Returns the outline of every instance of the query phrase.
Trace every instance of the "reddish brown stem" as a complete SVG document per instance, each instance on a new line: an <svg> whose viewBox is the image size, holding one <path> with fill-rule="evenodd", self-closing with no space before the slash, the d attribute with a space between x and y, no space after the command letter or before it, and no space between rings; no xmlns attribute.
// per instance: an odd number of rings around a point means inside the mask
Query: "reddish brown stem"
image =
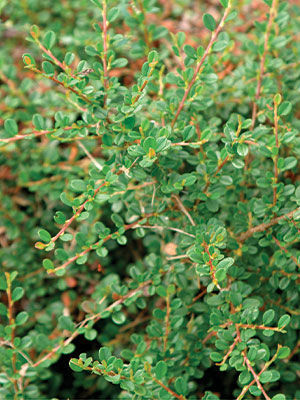
<svg viewBox="0 0 300 400"><path fill-rule="evenodd" d="M57 84L63 87L63 88L71 91L79 97L81 98L88 103L92 103L92 102L89 98L72 87L67 85L63 82L59 81L56 77L44 74L43 72L36 68L33 68L32 70L39 73L45 77L51 80Z"/></svg>
<svg viewBox="0 0 300 400"><path fill-rule="evenodd" d="M287 249L281 245L278 239L274 236L273 237L273 238L278 247L288 255L289 253ZM292 256L290 256L290 257L299 268L300 268L300 265L297 260L296 257Z"/></svg>
<svg viewBox="0 0 300 400"><path fill-rule="evenodd" d="M249 370L253 376L256 383L259 389L260 389L264 396L266 400L271 400L271 399L266 393L264 389L259 380L259 376L257 375L252 367L250 362L246 355L245 351L244 353L244 360Z"/></svg>
<svg viewBox="0 0 300 400"><path fill-rule="evenodd" d="M216 363L216 365L220 366L224 364L234 349L237 344L241 341L239 329L239 327L240 326L236 325L236 331L237 333L236 337L234 341L230 347L228 351L221 362L220 363Z"/></svg>
<svg viewBox="0 0 300 400"><path fill-rule="evenodd" d="M152 375L152 379L159 385L163 388L174 397L180 400L184 400L186 398L182 395L178 395L178 394L168 387L162 382Z"/></svg>
<svg viewBox="0 0 300 400"><path fill-rule="evenodd" d="M213 176L214 179L220 171L229 160L229 156L228 154L218 167L216 171ZM211 182L212 181L208 180L204 189L204 193L206 192L209 187L211 183Z"/></svg>
<svg viewBox="0 0 300 400"><path fill-rule="evenodd" d="M167 347L167 343L169 332L169 327L170 309L170 301L169 296L167 293L166 302L166 313L165 324L166 324L164 340L164 352L166 352Z"/></svg>
<svg viewBox="0 0 300 400"><path fill-rule="evenodd" d="M266 30L264 44L264 49L260 64L260 67L258 77L256 92L255 97L255 101L253 102L252 113L252 119L251 130L253 130L255 125L257 114L257 102L260 96L262 84L262 80L264 75L266 55L267 55L269 43L269 39L272 25L275 18L278 0L273 0L272 3L270 10L269 18Z"/></svg>
<svg viewBox="0 0 300 400"><path fill-rule="evenodd" d="M60 270L65 268L70 264L75 261L79 258L85 255L102 243L104 243L111 239L113 233L107 236L99 241L90 246L78 254L70 258L70 259L60 266L48 271L49 274L52 274ZM126 231L137 225L146 218L146 215L145 217L133 223L124 226L125 231ZM147 216L148 217L154 214L149 214Z"/></svg>
<svg viewBox="0 0 300 400"><path fill-rule="evenodd" d="M287 218L292 217L293 214L297 212L300 208L299 207L294 210L284 215L277 217L266 223L263 223L255 227L251 228L245 232L241 234L237 240L238 242L242 242L246 240L251 237L254 233L259 232L265 231L266 230L272 226L277 224L280 220Z"/></svg>
<svg viewBox="0 0 300 400"><path fill-rule="evenodd" d="M278 105L276 101L274 104L274 130L276 142L277 153L274 158L274 179L273 198L273 206L277 205L276 204L277 198L277 189L276 185L278 180L278 162L279 148L278 129L278 115L277 111L278 109Z"/></svg>
<svg viewBox="0 0 300 400"><path fill-rule="evenodd" d="M220 288L217 280L215 276L215 269L213 265L211 256L209 252L209 248L206 242L203 242L203 245L206 253L209 257L209 262L210 272L212 276L213 283L219 288Z"/></svg>
<svg viewBox="0 0 300 400"><path fill-rule="evenodd" d="M38 360L32 367L36 367L51 357L56 354L59 349L66 346L74 340L79 334L81 328L86 325L89 321L93 320L95 322L99 321L104 313L111 310L117 306L123 303L127 298L131 298L133 296L139 291L145 288L153 281L149 280L144 282L137 288L132 290L113 303L97 314L88 317L81 322L76 330L72 333L70 337L66 339L63 343L61 343L54 348L47 354Z"/></svg>
<svg viewBox="0 0 300 400"><path fill-rule="evenodd" d="M57 66L58 66L69 75L73 77L74 79L78 79L71 71L67 71L66 66L56 58L50 50L46 49L40 41L36 39L36 41L38 45L41 49L42 50L52 59Z"/></svg>
<svg viewBox="0 0 300 400"><path fill-rule="evenodd" d="M104 107L105 107L107 99L108 79L107 55L107 21L106 12L107 14L106 0L103 0L103 8L102 12L103 24L103 60L102 58L103 66L103 82L105 91L104 98L103 103L104 101Z"/></svg>
<svg viewBox="0 0 300 400"><path fill-rule="evenodd" d="M7 290L6 288L8 303L8 314L9 326L11 326L11 341L12 345L14 343L15 333L15 329L14 325L15 323L13 313L13 303L11 289L11 283L10 274L7 272L5 272L6 279L7 283ZM13 370L15 374L17 373L16 364L16 353L14 350L12 357L12 364ZM15 395L17 395L18 390L17 381L16 379L12 379L14 385Z"/></svg>
<svg viewBox="0 0 300 400"><path fill-rule="evenodd" d="M279 344L276 352L270 361L267 362L261 370L257 375L258 379L260 375L274 362L277 357L279 350L282 346L280 345ZM247 386L245 386L240 394L237 398L237 400L241 400L247 392L249 389L256 381L254 378Z"/></svg>
<svg viewBox="0 0 300 400"><path fill-rule="evenodd" d="M197 65L192 78L186 90L180 103L175 116L171 124L173 128L184 106L186 100L197 78L201 68L210 52L212 47L218 36L219 32L220 32L229 13L231 7L229 1L229 4L225 11L223 16L217 28L213 33L210 41L201 59Z"/></svg>
<svg viewBox="0 0 300 400"><path fill-rule="evenodd" d="M66 230L71 224L81 213L84 209L85 205L92 199L88 198L84 202L78 209L74 215L67 221L66 222L59 232L51 239L50 243L54 243ZM95 189L94 194L92 198L93 200L97 194L102 187L105 186L106 182L103 183Z"/></svg>
<svg viewBox="0 0 300 400"><path fill-rule="evenodd" d="M0 142L10 143L15 141L30 137L30 136L34 135L34 137L37 137L49 134L53 134L58 130L56 129L52 129L52 130L33 131L33 132L28 134L22 135L17 135L13 137L9 138L3 138L5 139L0 138ZM95 124L89 124L91 125L79 126L69 126L61 128L62 129L65 131L68 131L74 129L79 129L91 127L95 127L97 125ZM79 138L73 138L74 140Z"/></svg>

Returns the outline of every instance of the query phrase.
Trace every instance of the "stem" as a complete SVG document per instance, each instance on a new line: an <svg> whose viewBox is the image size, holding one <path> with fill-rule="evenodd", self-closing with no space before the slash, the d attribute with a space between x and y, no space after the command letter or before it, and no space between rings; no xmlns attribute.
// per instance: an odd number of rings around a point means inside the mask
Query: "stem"
<svg viewBox="0 0 300 400"><path fill-rule="evenodd" d="M213 178L215 178L219 172L223 167L229 160L229 156L228 154L218 167L215 173L214 172ZM211 183L211 182L212 181L208 180L205 186L204 191L205 193L209 187Z"/></svg>
<svg viewBox="0 0 300 400"><path fill-rule="evenodd" d="M107 99L108 79L107 57L107 21L106 14L107 10L106 5L106 0L103 0L103 8L102 12L103 24L103 81L105 92L104 98L103 102L105 107Z"/></svg>
<svg viewBox="0 0 300 400"><path fill-rule="evenodd" d="M274 158L274 179L273 198L273 206L277 205L276 204L277 198L276 193L277 195L277 189L276 185L278 180L278 166L279 148L280 148L278 136L278 116L277 112L278 108L278 103L276 102L274 102L274 130L276 142L277 153Z"/></svg>
<svg viewBox="0 0 300 400"><path fill-rule="evenodd" d="M264 75L265 65L265 61L268 50L269 42L269 38L272 25L276 15L276 11L278 0L273 0L271 5L268 23L266 30L264 44L264 51L261 59L259 72L258 74L257 89L256 87L255 101L253 102L252 113L252 119L251 130L253 130L255 125L257 114L257 100L259 99L261 91L263 75Z"/></svg>
<svg viewBox="0 0 300 400"><path fill-rule="evenodd" d="M145 42L149 51L150 47L151 49L151 42L149 36L148 29L147 31L146 15L142 0L138 0L138 5L139 3L140 10L144 18L143 24L144 32Z"/></svg>
<svg viewBox="0 0 300 400"><path fill-rule="evenodd" d="M187 210L184 206L181 200L178 196L175 195L171 196L175 199L180 209L186 216L189 220L194 227L196 225L193 219Z"/></svg>
<svg viewBox="0 0 300 400"><path fill-rule="evenodd" d="M80 206L75 214L67 221L66 222L59 232L51 239L50 243L54 243L66 230L71 224L81 213L84 209L85 205L91 200L89 197L88 199L84 201L84 203ZM103 183L95 189L92 199L94 199L97 194L102 187L105 186L106 182Z"/></svg>
<svg viewBox="0 0 300 400"><path fill-rule="evenodd" d="M36 42L42 51L43 51L53 60L55 64L61 68L62 70L66 72L66 74L71 75L74 79L78 79L78 77L71 73L73 72L69 71L68 71L64 64L65 63L60 62L53 54L50 50L46 49L41 42L37 39L35 39Z"/></svg>
<svg viewBox="0 0 300 400"><path fill-rule="evenodd" d="M182 395L179 395L171 389L168 387L162 382L152 375L151 374L152 379L159 385L163 388L174 397L180 400L184 400L186 398Z"/></svg>
<svg viewBox="0 0 300 400"><path fill-rule="evenodd" d="M264 389L259 380L259 376L257 375L252 367L250 362L245 353L244 351L244 360L247 365L248 368L252 374L257 385L259 389L260 389L264 396L266 400L271 400L271 399L266 393Z"/></svg>
<svg viewBox="0 0 300 400"><path fill-rule="evenodd" d="M95 323L101 319L103 313L110 311L115 307L123 303L127 298L131 298L133 296L139 291L146 288L153 281L149 280L144 282L137 288L132 290L125 295L120 298L100 312L85 319L81 322L75 332L73 332L71 336L62 343L57 346L53 349L46 355L39 359L32 367L36 367L57 353L60 348L64 347L73 341L79 334L82 327L86 325L89 321L93 320Z"/></svg>
<svg viewBox="0 0 300 400"><path fill-rule="evenodd" d="M272 330L278 332L282 332L282 328L274 327L268 327L263 325L259 325L247 324L237 323L236 326L242 328L247 329L251 329L268 330Z"/></svg>
<svg viewBox="0 0 300 400"><path fill-rule="evenodd" d="M300 206L294 210L288 213L273 219L267 223L263 223L244 232L237 239L238 242L243 242L249 238L255 233L257 232L261 232L266 230L272 226L277 224L280 220L291 217L293 214L300 210Z"/></svg>
<svg viewBox="0 0 300 400"><path fill-rule="evenodd" d="M217 280L215 276L215 269L213 265L211 256L209 252L209 248L206 242L203 242L203 245L206 253L209 257L209 260L210 272L212 276L213 283L220 289L220 287Z"/></svg>
<svg viewBox="0 0 300 400"><path fill-rule="evenodd" d="M82 148L82 149L85 153L87 156L91 161L98 169L100 171L102 171L103 168L92 155L80 141L77 141L78 146Z"/></svg>
<svg viewBox="0 0 300 400"><path fill-rule="evenodd" d="M7 272L5 272L6 279L7 283L7 290L6 288L8 303L8 312L9 326L11 326L11 343L13 344L15 336L15 323L13 315L13 302L11 292L11 285L10 274ZM12 365L14 374L18 373L17 372L16 365L16 353L14 350L12 357ZM14 397L16 400L17 396L18 390L17 380L14 378L12 378L15 393Z"/></svg>
<svg viewBox="0 0 300 400"><path fill-rule="evenodd" d="M273 238L278 247L288 255L289 253L287 249L282 246L281 245L278 239L274 236L273 237ZM289 256L300 269L300 265L297 260L296 257L295 257L291 255L292 256Z"/></svg>
<svg viewBox="0 0 300 400"><path fill-rule="evenodd" d="M239 327L240 326L236 325L236 329L237 335L234 341L230 347L228 351L221 362L220 363L216 363L216 365L220 366L224 364L234 349L238 342L242 341L241 340L239 329Z"/></svg>
<svg viewBox="0 0 300 400"><path fill-rule="evenodd" d="M10 143L15 141L24 139L32 136L33 134L36 137L49 134L55 134L55 133L58 129L62 129L65 131L67 131L75 129L80 129L94 127L97 125L95 124L88 124L90 125L86 125L80 126L74 125L61 128L57 128L50 130L33 131L33 132L28 134L22 135L17 135L13 137L9 138L0 138L0 142ZM74 140L79 138L72 138Z"/></svg>
<svg viewBox="0 0 300 400"><path fill-rule="evenodd" d="M72 87L67 85L63 82L60 81L53 76L47 75L43 73L43 72L36 68L31 68L32 71L39 73L44 77L49 79L56 83L57 84L63 87L63 88L71 91L86 102L90 104L93 102L86 96Z"/></svg>
<svg viewBox="0 0 300 400"><path fill-rule="evenodd" d="M173 128L183 108L188 95L197 78L198 74L202 72L200 70L203 64L210 52L212 47L218 36L218 35L222 28L231 8L231 1L229 1L228 7L227 7L221 20L217 28L213 33L210 41L201 59L197 65L192 78L185 92L177 110L176 114L171 124L172 129Z"/></svg>
<svg viewBox="0 0 300 400"><path fill-rule="evenodd" d="M282 346L280 345L278 345L276 353L274 355L270 361L266 362L266 363L257 376L258 377L274 362L277 357L279 350ZM247 392L249 389L256 381L254 378L247 386L245 386L240 394L237 398L236 400L241 400Z"/></svg>
<svg viewBox="0 0 300 400"><path fill-rule="evenodd" d="M79 258L85 255L95 248L101 244L99 243L104 243L111 239L113 235L113 234L114 233L110 234L104 238L93 244L78 254L70 258L70 259L60 266L48 271L49 274L52 274L60 270L65 268L70 264L75 261ZM138 222L144 221L145 217L140 219L140 220L130 224L124 226L125 231L126 231L134 227L140 223ZM146 217L148 217L154 214L151 214ZM76 213L71 219L75 217ZM114 232L117 233L118 231Z"/></svg>
<svg viewBox="0 0 300 400"><path fill-rule="evenodd" d="M165 322L166 324L166 326L164 338L164 352L166 352L167 346L167 341L169 333L169 326L170 308L170 301L169 294L167 294L166 301L166 309L167 309Z"/></svg>
<svg viewBox="0 0 300 400"><path fill-rule="evenodd" d="M135 227L134 226L134 230L135 228L158 229L162 229L160 230L166 229L174 231L188 236L191 237L195 238L195 235L188 233L180 229L171 227L155 225L140 225Z"/></svg>

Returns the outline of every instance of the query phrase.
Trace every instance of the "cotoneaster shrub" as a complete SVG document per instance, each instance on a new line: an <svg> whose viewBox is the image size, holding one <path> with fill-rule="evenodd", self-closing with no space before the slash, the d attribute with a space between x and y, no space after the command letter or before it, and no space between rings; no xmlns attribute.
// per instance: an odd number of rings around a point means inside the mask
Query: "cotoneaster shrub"
<svg viewBox="0 0 300 400"><path fill-rule="evenodd" d="M202 2L152 0L19 2L0 2L3 18L1 29L5 45L1 49L1 156L0 256L1 262L0 399L98 398L143 399L299 399L299 294L299 244L300 194L298 158L300 151L299 127L300 54L299 33L300 6L296 3L275 0ZM30 33L27 43L23 41L24 30Z"/></svg>

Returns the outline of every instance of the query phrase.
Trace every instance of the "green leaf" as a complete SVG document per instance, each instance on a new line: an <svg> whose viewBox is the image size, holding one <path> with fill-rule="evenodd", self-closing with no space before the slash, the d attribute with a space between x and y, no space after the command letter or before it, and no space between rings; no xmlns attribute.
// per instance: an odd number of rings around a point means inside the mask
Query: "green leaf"
<svg viewBox="0 0 300 400"><path fill-rule="evenodd" d="M265 325L269 325L273 320L275 316L275 311L272 309L268 310L263 314L263 324Z"/></svg>
<svg viewBox="0 0 300 400"><path fill-rule="evenodd" d="M76 372L80 372L84 369L83 368L77 365L78 361L77 359L73 358L69 361L69 365L72 370Z"/></svg>
<svg viewBox="0 0 300 400"><path fill-rule="evenodd" d="M111 65L112 68L121 68L125 67L128 63L128 60L125 58L119 58L115 60L114 60Z"/></svg>
<svg viewBox="0 0 300 400"><path fill-rule="evenodd" d="M86 329L84 335L85 339L86 339L91 341L95 339L97 335L97 331L94 329Z"/></svg>
<svg viewBox="0 0 300 400"><path fill-rule="evenodd" d="M297 166L298 161L295 157L291 156L292 157L288 157L284 159L284 168L283 166L282 170L288 170L293 168Z"/></svg>
<svg viewBox="0 0 300 400"><path fill-rule="evenodd" d="M112 319L114 323L119 325L124 323L126 321L126 317L124 313L122 312L117 312L112 314Z"/></svg>
<svg viewBox="0 0 300 400"><path fill-rule="evenodd" d="M271 400L286 400L286 396L283 394L277 394L271 398L273 399Z"/></svg>
<svg viewBox="0 0 300 400"><path fill-rule="evenodd" d="M225 175L224 175L220 177L220 183L223 185L227 186L232 185L233 181L232 177Z"/></svg>
<svg viewBox="0 0 300 400"><path fill-rule="evenodd" d="M279 116L283 116L287 115L291 112L292 108L292 104L290 102L286 101L285 101L279 105L278 110L278 114Z"/></svg>
<svg viewBox="0 0 300 400"><path fill-rule="evenodd" d="M107 347L102 347L101 349L100 347L99 353L99 357L100 361L107 360L111 356L111 352L109 348Z"/></svg>
<svg viewBox="0 0 300 400"><path fill-rule="evenodd" d="M267 383L271 381L272 379L272 372L270 371L264 371L260 376L259 380L260 380L261 383Z"/></svg>
<svg viewBox="0 0 300 400"><path fill-rule="evenodd" d="M234 260L234 259L230 257L226 257L228 258L225 258L219 262L217 268L220 269L218 268L223 268L228 269L232 264L233 266Z"/></svg>
<svg viewBox="0 0 300 400"><path fill-rule="evenodd" d="M175 389L178 394L186 395L188 391L188 388L186 380L182 377L178 377L175 381Z"/></svg>
<svg viewBox="0 0 300 400"><path fill-rule="evenodd" d="M44 121L43 117L39 114L34 114L32 118L33 125L34 125L37 130L43 130L44 128Z"/></svg>
<svg viewBox="0 0 300 400"><path fill-rule="evenodd" d="M15 120L11 119L7 119L6 121L5 119L4 126L5 132L11 137L17 135L18 131L18 126Z"/></svg>
<svg viewBox="0 0 300 400"><path fill-rule="evenodd" d="M17 287L13 290L12 295L12 299L13 301L17 301L23 297L24 293L24 289L21 287Z"/></svg>
<svg viewBox="0 0 300 400"><path fill-rule="evenodd" d="M223 358L223 356L222 355L216 352L212 352L211 354L210 352L210 357L212 361L217 362L221 362Z"/></svg>
<svg viewBox="0 0 300 400"><path fill-rule="evenodd" d="M110 23L114 21L118 17L119 13L119 8L115 7L114 7L110 9L107 14L107 19Z"/></svg>
<svg viewBox="0 0 300 400"><path fill-rule="evenodd" d="M155 374L158 380L162 379L166 374L167 372L167 364L163 361L159 361L156 365L154 369Z"/></svg>
<svg viewBox="0 0 300 400"><path fill-rule="evenodd" d="M40 229L38 232L38 234L40 238L43 242L48 243L51 241L51 236L48 231L47 231L44 229Z"/></svg>
<svg viewBox="0 0 300 400"><path fill-rule="evenodd" d="M212 15L207 13L203 15L203 22L206 28L210 30L210 31L214 31L216 27L216 23Z"/></svg>
<svg viewBox="0 0 300 400"><path fill-rule="evenodd" d="M289 324L291 318L288 314L284 314L283 317L282 315L278 322L278 328L282 328Z"/></svg>
<svg viewBox="0 0 300 400"><path fill-rule="evenodd" d="M73 189L78 192L82 192L86 190L86 184L83 180L79 179L75 179L71 181L71 185L72 189Z"/></svg>
<svg viewBox="0 0 300 400"><path fill-rule="evenodd" d="M226 269L222 268L220 269L218 269L215 274L217 281L219 282L223 281L226 277Z"/></svg>
<svg viewBox="0 0 300 400"><path fill-rule="evenodd" d="M148 60L149 64L153 62L154 61L158 61L159 57L158 52L155 50L153 50L149 52L148 56Z"/></svg>
<svg viewBox="0 0 300 400"><path fill-rule="evenodd" d="M57 211L55 217L54 215L54 219L56 223L61 225L65 223L66 222L66 218L63 212L59 211Z"/></svg>
<svg viewBox="0 0 300 400"><path fill-rule="evenodd" d="M189 45L185 45L183 49L184 49L185 54L189 57L195 59L197 58L197 54L195 49L191 46Z"/></svg>
<svg viewBox="0 0 300 400"><path fill-rule="evenodd" d="M58 325L60 330L67 330L71 332L73 332L75 329L75 325L71 318L72 317L61 315L58 320Z"/></svg>
<svg viewBox="0 0 300 400"><path fill-rule="evenodd" d="M68 52L67 52L64 59L65 64L69 66L72 64L75 58L75 57L74 53Z"/></svg>
<svg viewBox="0 0 300 400"><path fill-rule="evenodd" d="M245 156L248 154L248 146L244 143L239 143L237 147L237 152L239 155L244 157Z"/></svg>
<svg viewBox="0 0 300 400"><path fill-rule="evenodd" d="M48 61L44 61L42 64L43 69L45 73L49 75L53 75L55 71L55 69L53 65L53 64Z"/></svg>
<svg viewBox="0 0 300 400"><path fill-rule="evenodd" d="M177 35L177 39L178 47L181 48L185 41L186 36L184 32L178 32Z"/></svg>
<svg viewBox="0 0 300 400"><path fill-rule="evenodd" d="M281 347L278 352L277 358L282 359L283 359L289 356L290 352L291 352L290 348L289 348L285 346L283 347Z"/></svg>
<svg viewBox="0 0 300 400"><path fill-rule="evenodd" d="M54 266L53 262L49 259L44 259L43 261L43 265L46 270L50 270L54 268Z"/></svg>
<svg viewBox="0 0 300 400"><path fill-rule="evenodd" d="M46 49L50 50L53 46L55 44L56 36L54 32L53 31L49 31L45 34L44 39L44 41L43 41L46 48Z"/></svg>
<svg viewBox="0 0 300 400"><path fill-rule="evenodd" d="M218 40L218 41L214 43L212 49L214 50L212 51L218 52L222 51L227 47L228 43L227 41L223 40Z"/></svg>
<svg viewBox="0 0 300 400"><path fill-rule="evenodd" d="M18 314L17 315L15 321L17 326L18 325L22 325L28 320L29 316L27 312L23 311Z"/></svg>
<svg viewBox="0 0 300 400"><path fill-rule="evenodd" d="M221 5L225 8L229 7L228 6L229 0L220 0Z"/></svg>

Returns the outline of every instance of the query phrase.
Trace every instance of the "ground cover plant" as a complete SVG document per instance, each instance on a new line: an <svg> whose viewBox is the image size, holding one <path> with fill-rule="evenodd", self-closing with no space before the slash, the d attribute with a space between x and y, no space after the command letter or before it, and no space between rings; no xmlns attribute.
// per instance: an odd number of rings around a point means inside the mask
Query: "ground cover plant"
<svg viewBox="0 0 300 400"><path fill-rule="evenodd" d="M205 399L250 399L299 400L299 273L300 186L299 182L300 126L300 7L297 1L265 0L220 1L160 0L112 0L12 1L1 0L0 5L2 46L0 50L1 111L0 120L0 298L0 399Z"/></svg>

